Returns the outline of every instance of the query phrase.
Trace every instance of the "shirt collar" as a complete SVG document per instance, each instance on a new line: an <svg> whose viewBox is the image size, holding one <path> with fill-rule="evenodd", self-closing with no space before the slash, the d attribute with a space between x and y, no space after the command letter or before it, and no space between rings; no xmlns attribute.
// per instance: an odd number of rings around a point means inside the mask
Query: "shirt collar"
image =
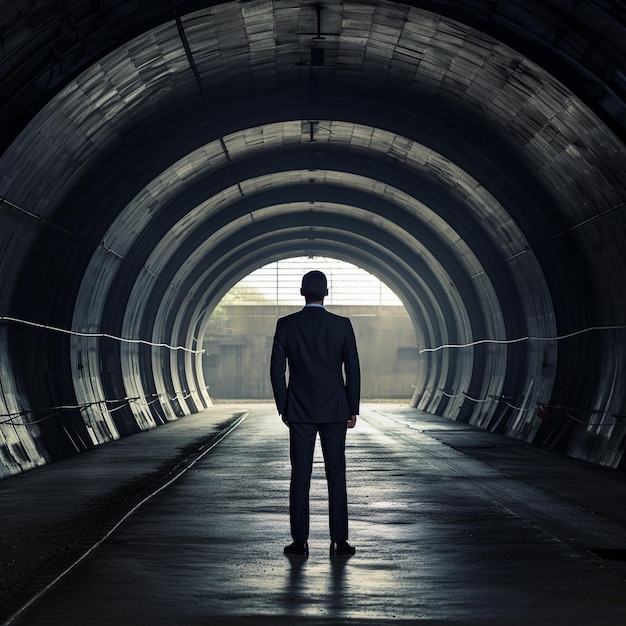
<svg viewBox="0 0 626 626"><path fill-rule="evenodd" d="M316 308L320 308L324 309L325 308L324 305L319 304L315 303L310 303L305 305L305 308L309 307L311 308L315 307Z"/></svg>

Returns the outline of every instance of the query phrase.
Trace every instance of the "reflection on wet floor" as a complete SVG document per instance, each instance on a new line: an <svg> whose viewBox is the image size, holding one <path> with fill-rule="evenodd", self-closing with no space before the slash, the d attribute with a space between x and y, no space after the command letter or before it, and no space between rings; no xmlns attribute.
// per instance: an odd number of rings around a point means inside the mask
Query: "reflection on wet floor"
<svg viewBox="0 0 626 626"><path fill-rule="evenodd" d="M270 405L254 405L241 425L167 488L148 501L107 540L13 623L18 624L157 624L264 623L375 624L394 623L619 624L625 610L626 584L617 563L613 568L583 548L592 541L600 547L604 536L626 545L626 531L620 523L606 519L531 483L532 471L541 474L537 481L548 481L548 464L565 485L570 477L591 493L594 487L581 484L578 464L539 450L523 481L498 468L498 463L511 467L518 453L517 444L490 439L501 457L478 460L471 454L472 440L484 458L489 434L400 407L366 408L357 428L349 433L347 452L351 525L350 539L358 551L353 558L329 559L326 486L321 463L315 463L309 559L287 559L281 549L290 541L287 502L288 481L287 432ZM197 437L201 417L174 423L169 435L189 429L189 438ZM168 443L166 427L149 438L153 455ZM93 469L96 459L80 461Z"/></svg>

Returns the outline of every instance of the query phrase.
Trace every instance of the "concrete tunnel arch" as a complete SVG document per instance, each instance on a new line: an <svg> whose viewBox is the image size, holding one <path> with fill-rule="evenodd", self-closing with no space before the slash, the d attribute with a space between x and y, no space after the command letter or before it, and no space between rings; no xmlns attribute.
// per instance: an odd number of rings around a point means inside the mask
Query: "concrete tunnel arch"
<svg viewBox="0 0 626 626"><path fill-rule="evenodd" d="M328 65L319 69L306 64L309 41L296 33L282 3L258 3L257 10L271 12L288 45L256 23L245 2L232 2L164 16L77 73L25 126L0 157L3 196L15 210L2 216L11 229L3 249L2 404L6 415L25 415L26 435L13 425L3 433L7 450L21 446L27 459L5 461L11 472L165 422L211 404L194 349L212 306L238 279L266 262L299 254L324 254L352 262L380 277L400 294L414 323L421 348L494 341L422 353L413 403L419 408L538 443L567 442L569 453L615 465L620 462L623 431L612 420L625 401L615 383L623 372L619 348L624 314L595 241L608 241L623 226L618 208L625 195L620 176L626 161L617 118L606 124L606 100L592 111L586 82L576 94L549 73L559 65L553 56L542 66L516 49L454 17L398 3L370 2L358 19L342 1L327 4L338 46L328 51ZM572 407L589 422L600 414L606 426L574 429L566 416L545 424L534 414L537 404ZM186 348L180 351L86 334L132 338ZM578 225L597 217L590 240L579 237ZM9 318L73 331L72 335L10 322ZM609 332L575 334L563 343L557 337L600 326ZM422 59L431 49L445 55L445 64ZM611 270L623 271L610 245ZM48 419L49 408L63 407L58 418ZM297 8L305 21L312 7Z"/></svg>
<svg viewBox="0 0 626 626"><path fill-rule="evenodd" d="M374 258L382 256L385 249L404 250L405 255L413 256L411 245L399 245L404 240L415 241L414 245L423 248L421 255L431 257L425 265L419 258L411 262L404 261L405 265L415 266L421 263L424 267L405 283L417 285L422 281L429 283L437 282L442 277L425 279L423 276L434 273L427 266L432 265L439 265L437 272L445 277L445 272L434 256L438 249L441 257L449 256L451 260L442 262L449 266L455 264L454 255L449 254L445 245L437 245L435 237L430 243L421 244L418 237L407 235L412 229L426 231L425 222L435 219L426 207L421 210L426 216L417 221L411 216L404 215L404 211L396 209L382 198L375 199L373 193L365 194L363 190L368 184L374 187L382 181L368 181L364 178L344 173L321 172L317 169L313 172L292 172L291 176L283 173L280 185L273 183L279 189L268 192L270 175L263 176L257 184L252 180L240 181L228 190L221 191L222 205L221 211L200 206L194 210L200 214L208 213L206 230L211 236L204 235L204 228L198 227L201 220L199 216L191 218L186 213L183 220L186 225L162 226L164 239L155 246L151 256L158 260L158 266L149 261L142 260L142 267L148 270L145 281L138 280L134 287L134 295L129 296L130 308L135 324L123 324L122 329L123 336L145 336L151 332L150 327L142 328L141 323L143 316L136 313L137 309L143 306L147 307L150 300L150 294L143 291L145 285L151 283L151 277L164 272L163 260L167 250L175 250L173 242L182 238L182 233L192 225L194 230L180 247L186 250L194 250L192 261L178 259L172 262L175 268L182 264L184 271L193 271L211 263L211 258L216 257L222 264L227 257L227 271L231 272L240 266L239 257L248 258L242 251L243 244L252 247L259 258L264 259L264 250L259 238L268 232L275 234L284 230L294 208L264 206L279 193L285 194L285 198L291 200L291 207L298 196L305 195L304 206L296 210L304 211L305 219L297 221L294 228L306 231L306 241L315 240L314 247L324 244L324 226L334 226L334 233L329 236L329 241L344 247L343 255L349 254L352 246L363 252L368 241L382 241L395 230L397 241L392 238L378 252L370 255ZM461 311L457 320L448 331L440 335L444 339L454 342L456 337L465 337L474 336L481 331L467 332L464 328L472 316L474 320L480 319L480 314L471 316ZM94 291L103 291L102 282L97 279L97 275L107 263L102 261L100 266L96 262L94 269L86 274L83 282ZM110 260L110 248L106 242L110 239L118 242L117 256L123 256L124 250L119 248L120 237L114 224L105 237L100 256ZM346 195L361 196L359 200L360 205L369 205L369 211L342 208L335 202ZM200 399L203 385L196 379L196 385L182 385L186 389L193 389L190 393L196 408L209 399ZM195 284L180 290L183 294L194 293L202 293L205 289L210 291L211 274L200 289ZM467 290L465 305L457 303L455 307L448 307L448 314L439 316L440 320L453 320L453 315L449 312L454 308L460 311L469 305L471 290ZM312 206L320 201L325 202L326 210L318 211L319 215L326 216L319 223L311 218ZM350 238L346 234L358 233L366 227L367 232L355 246L350 244ZM121 228L126 229L128 223L132 223L134 219L129 211L124 212L120 220ZM170 342L179 335L169 332L165 333L157 332L158 341ZM179 386L172 381L167 386L161 380L161 390L151 389L151 393L160 393L164 396L164 387L175 388ZM177 311L185 310L183 304L174 297L171 308ZM397 191L396 195L406 204L411 202L411 196ZM458 268L456 281L461 284L468 281L463 276L463 269ZM145 390L134 386L131 396L146 396ZM439 289L440 295L433 302L444 302L451 297ZM177 399L177 410L183 414L190 409ZM268 222L269 226L262 222L278 210L280 217ZM424 298L417 299L414 293L404 295L409 302L418 302ZM86 310L84 315L93 322L97 317L92 310ZM493 329L502 325L501 319L485 325ZM172 279L175 284L181 284L186 280L179 276ZM206 259L200 260L202 248L208 248ZM387 185L384 196L392 197L392 190ZM428 338L422 344L433 345L435 338ZM260 193L252 194L255 185L263 189ZM264 208L257 210L253 209L259 201ZM117 303L124 300L119 297L113 297L112 301ZM141 212L143 204L139 202L134 205ZM365 259L362 263L367 267L373 261ZM325 182L313 184L318 176ZM81 320L75 320L75 327L81 327ZM351 176L357 180L350 185L348 180ZM334 177L336 181L334 186L327 185ZM466 250L463 255L471 257L471 250ZM86 296L88 301L93 301L93 294ZM89 399L88 393L82 400L87 403ZM167 412L167 402L163 402L163 409ZM288 233L289 240L293 240L294 234ZM192 317L191 326L195 328L196 324ZM346 189L351 186L353 190L347 194ZM251 266L244 266L244 271L249 271ZM127 349L138 351L138 347L130 347ZM154 301L152 310L159 308ZM252 219L254 223L253 227L247 225ZM474 308L478 311L481 305L475 304ZM492 296L495 305L498 297ZM350 219L356 220L354 224L350 224ZM187 180L186 187L188 194L189 184ZM300 182L299 188L293 181ZM185 325L176 324L179 329ZM99 357L92 362L99 363ZM383 264L381 271L386 274ZM233 260L228 254L238 258ZM245 188L245 193L241 191L241 187ZM466 380L469 389L471 384ZM387 280L391 277L387 272ZM496 310L499 306L491 306ZM169 279L161 282L166 284ZM480 267L476 261L475 267ZM407 291L406 285L402 290ZM236 197L243 194L243 198Z"/></svg>

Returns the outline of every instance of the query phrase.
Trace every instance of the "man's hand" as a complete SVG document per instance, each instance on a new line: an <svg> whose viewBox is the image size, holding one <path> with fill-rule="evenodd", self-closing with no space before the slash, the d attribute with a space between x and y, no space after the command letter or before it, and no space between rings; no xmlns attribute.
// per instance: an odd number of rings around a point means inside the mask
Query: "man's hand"
<svg viewBox="0 0 626 626"><path fill-rule="evenodd" d="M284 424L288 427L289 427L289 422L284 418L286 417L281 416L281 418Z"/></svg>
<svg viewBox="0 0 626 626"><path fill-rule="evenodd" d="M354 428L356 424L357 418L357 416L355 415L351 415L349 420L347 422L347 427L350 428Z"/></svg>

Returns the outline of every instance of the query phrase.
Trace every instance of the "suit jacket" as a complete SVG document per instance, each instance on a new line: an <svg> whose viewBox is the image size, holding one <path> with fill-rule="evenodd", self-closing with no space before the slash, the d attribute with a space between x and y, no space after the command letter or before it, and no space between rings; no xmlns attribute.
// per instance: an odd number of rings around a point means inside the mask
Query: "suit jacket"
<svg viewBox="0 0 626 626"><path fill-rule="evenodd" d="M359 414L360 386L360 367L354 331L349 319L329 312L321 307L310 306L277 321L272 350L270 368L270 378L278 412L288 421L311 423L346 422L350 416ZM289 374L288 383L286 376L287 366Z"/></svg>

